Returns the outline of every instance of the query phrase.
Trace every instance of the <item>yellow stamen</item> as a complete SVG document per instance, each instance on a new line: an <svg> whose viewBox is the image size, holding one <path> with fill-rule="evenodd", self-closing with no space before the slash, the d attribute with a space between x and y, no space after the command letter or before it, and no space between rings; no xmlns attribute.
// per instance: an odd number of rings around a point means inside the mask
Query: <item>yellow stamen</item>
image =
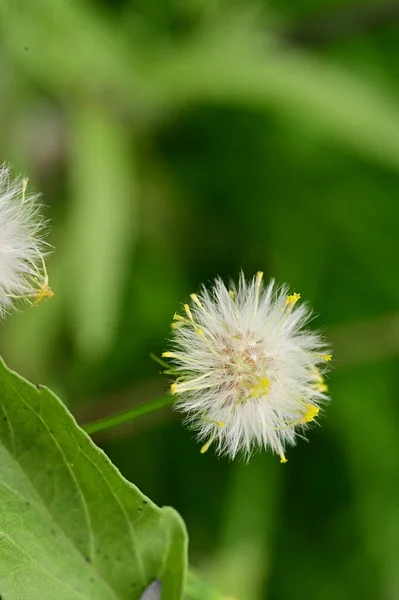
<svg viewBox="0 0 399 600"><path fill-rule="evenodd" d="M185 323L182 321L175 321L171 323L171 328L174 330L178 329L184 326Z"/></svg>
<svg viewBox="0 0 399 600"><path fill-rule="evenodd" d="M258 397L266 395L269 391L271 382L269 378L265 377L261 378L259 378L258 383L251 388L251 397Z"/></svg>
<svg viewBox="0 0 399 600"><path fill-rule="evenodd" d="M313 421L318 414L320 409L316 406L312 404L309 403L305 405L306 411L302 418L296 423L298 424L307 423Z"/></svg>
<svg viewBox="0 0 399 600"><path fill-rule="evenodd" d="M230 298L233 300L235 300L236 294L234 290L229 290L228 295L229 293Z"/></svg>
<svg viewBox="0 0 399 600"><path fill-rule="evenodd" d="M173 358L177 359L181 361L187 362L195 364L202 364L201 362L194 359L188 358L187 356L176 354L177 353L166 351L168 352L163 352L161 356L164 357L169 358Z"/></svg>
<svg viewBox="0 0 399 600"><path fill-rule="evenodd" d="M288 461L285 456L283 452L281 450L280 455L280 463L284 464L288 462Z"/></svg>
<svg viewBox="0 0 399 600"><path fill-rule="evenodd" d="M263 275L263 272L259 271L258 271L256 275L255 284L255 292L254 305L254 309L252 319L254 319L256 315L258 307L259 296L259 292L262 279Z"/></svg>
<svg viewBox="0 0 399 600"><path fill-rule="evenodd" d="M212 443L214 439L214 437L212 437L201 447L200 452L202 454L206 453Z"/></svg>
<svg viewBox="0 0 399 600"><path fill-rule="evenodd" d="M295 294L289 295L287 296L286 301L286 306L293 307L298 301L301 297L302 296L298 293L293 293Z"/></svg>
<svg viewBox="0 0 399 600"><path fill-rule="evenodd" d="M178 377L175 382L171 387L172 394L177 393L184 393L188 391L195 390L201 390L210 388L214 387L214 383L210 383L208 378L211 373L209 372L193 379L187 379L183 376Z"/></svg>
<svg viewBox="0 0 399 600"><path fill-rule="evenodd" d="M53 297L54 293L48 285L43 285L37 292L34 297L35 298L33 303L33 307L39 304L42 299L49 299Z"/></svg>
<svg viewBox="0 0 399 600"><path fill-rule="evenodd" d="M221 428L225 426L225 422L221 421L212 420L207 418L203 416L202 419L205 422L209 423L214 424L218 427Z"/></svg>
<svg viewBox="0 0 399 600"><path fill-rule="evenodd" d="M185 304L184 307L184 309L190 321L193 322L193 317L190 308L188 304Z"/></svg>
<svg viewBox="0 0 399 600"><path fill-rule="evenodd" d="M214 349L212 345L206 336L201 328L197 328L196 330L195 328L195 333L204 340L209 349L213 354L219 358L219 356L217 352Z"/></svg>
<svg viewBox="0 0 399 600"><path fill-rule="evenodd" d="M175 313L173 317L173 320L187 322L186 318L176 313Z"/></svg>
<svg viewBox="0 0 399 600"><path fill-rule="evenodd" d="M202 454L203 454L207 451L214 440L216 436L216 433L213 433L208 441L201 447L200 452ZM203 421L214 424L218 427L221 428L225 426L225 422L221 421L217 421L209 419L203 416L202 419Z"/></svg>
<svg viewBox="0 0 399 600"><path fill-rule="evenodd" d="M22 182L22 202L25 202L25 196L27 187L29 180L28 178L24 178Z"/></svg>
<svg viewBox="0 0 399 600"><path fill-rule="evenodd" d="M317 382L315 385L315 389L320 392L323 393L328 391L328 386L323 382Z"/></svg>
<svg viewBox="0 0 399 600"><path fill-rule="evenodd" d="M201 303L196 294L191 294L190 297L193 301L198 306L202 309L203 309L203 307Z"/></svg>
<svg viewBox="0 0 399 600"><path fill-rule="evenodd" d="M313 367L312 370L312 372L315 378L318 383L324 383L324 379L323 376L320 371L317 367Z"/></svg>
<svg viewBox="0 0 399 600"><path fill-rule="evenodd" d="M332 357L332 355L330 354L322 354L321 353L320 358L323 360L327 362L331 361Z"/></svg>

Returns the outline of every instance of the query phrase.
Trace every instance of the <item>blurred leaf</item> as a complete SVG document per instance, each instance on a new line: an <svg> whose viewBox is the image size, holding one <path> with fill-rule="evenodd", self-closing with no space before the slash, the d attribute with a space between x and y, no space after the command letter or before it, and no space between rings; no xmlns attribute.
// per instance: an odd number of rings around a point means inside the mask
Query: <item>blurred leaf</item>
<svg viewBox="0 0 399 600"><path fill-rule="evenodd" d="M35 4L20 1L2 9L4 43L16 60L35 77L39 76L60 91L65 89L66 82L90 91L94 86L116 92L133 111L156 116L158 111L173 110L187 102L216 101L238 102L268 108L291 115L328 137L375 161L388 165L396 170L399 166L399 118L398 99L387 89L375 86L373 81L335 63L297 50L289 51L276 44L275 35L265 19L262 24L256 2L247 5L244 10L236 8L206 21L197 33L183 42L169 43L165 38L157 36L143 48L138 44L133 53L137 63L133 68L127 39L113 31L114 24L108 24L84 4L43 1Z"/></svg>
<svg viewBox="0 0 399 600"><path fill-rule="evenodd" d="M373 567L382 584L382 598L397 598L399 591L399 580L397 568L397 560L399 553L399 533L398 478L397 461L399 454L399 445L397 431L397 409L395 396L397 364L388 362L380 364L362 366L338 373L334 376L333 391L335 401L331 409L330 418L335 419L334 425L344 447L352 473L354 499L357 510L357 524L364 537L364 547L366 555L372 559Z"/></svg>
<svg viewBox="0 0 399 600"><path fill-rule="evenodd" d="M342 244L346 246L351 254L353 253L368 274L376 289L382 294L391 299L392 309L397 308L399 295L399 282L395 271L391 267L390 258L395 255L397 244L397 200L396 196L399 189L396 181L392 185L387 178L383 187L378 179L374 182L367 172L362 177L349 179L345 178L341 181L336 183L333 191L327 192L324 205L318 210L322 219L324 213L331 232L342 238ZM383 243L381 243L381 236L383 232Z"/></svg>
<svg viewBox="0 0 399 600"><path fill-rule="evenodd" d="M178 515L170 508L160 509L139 492L137 488L122 478L118 471L77 425L62 403L46 388L34 386L10 371L1 362L0 369L1 414L0 429L0 468L1 480L0 511L3 515L0 539L0 593L6 600L19 600L23 597L32 600L116 599L131 600L138 599L146 587L156 578L162 581L162 600L176 600L182 597L186 555L186 539L184 527Z"/></svg>
<svg viewBox="0 0 399 600"><path fill-rule="evenodd" d="M278 280L287 281L292 289L300 286L305 300L313 302L319 288L321 275L325 270L327 253L330 240L328 231L312 212L305 202L298 206L299 211L294 211L289 203L277 205L269 217L270 234L272 239L272 246L270 254L271 271ZM308 243L311 238L312 244Z"/></svg>
<svg viewBox="0 0 399 600"><path fill-rule="evenodd" d="M213 557L210 578L220 590L242 600L263 600L271 567L271 542L277 520L276 515L276 504L278 500L280 476L278 469L283 469L274 456L262 454L251 458L249 463L235 463L233 471L233 477L227 506L225 510L221 545Z"/></svg>
<svg viewBox="0 0 399 600"><path fill-rule="evenodd" d="M132 60L125 60L126 49L118 36L111 26L111 22L103 20L100 14L92 9L88 2L72 0L41 0L33 3L25 0L15 0L11 2L1 2L0 7L0 28L3 46L18 65L27 73L46 84L63 98L72 93L83 89L87 90L116 88L123 91L127 83L131 85L135 76Z"/></svg>
<svg viewBox="0 0 399 600"><path fill-rule="evenodd" d="M72 198L66 254L69 258L71 267L69 285L70 303L72 308L79 353L85 358L99 358L108 351L116 333L120 307L120 301L137 229L135 166L130 156L127 137L122 125L102 107L94 104L81 104L72 112L70 121L72 130L71 149L71 194Z"/></svg>
<svg viewBox="0 0 399 600"><path fill-rule="evenodd" d="M51 377L49 366L56 355L54 349L58 347L58 343L64 308L63 282L64 274L64 266L60 255L50 258L51 268L49 269L50 285L55 294L51 301L41 303L17 314L2 325L2 348L9 361L15 366L23 367L25 376L34 377L39 380L45 377Z"/></svg>
<svg viewBox="0 0 399 600"><path fill-rule="evenodd" d="M152 77L154 86L153 97L160 97L170 108L189 102L213 101L240 102L249 105L271 108L280 113L295 115L297 119L358 153L395 169L399 169L399 116L398 99L390 92L376 87L373 82L331 61L298 51L288 51L273 43L273 33L232 12L227 20L224 18L203 30L187 44L163 49L162 55L154 59Z"/></svg>

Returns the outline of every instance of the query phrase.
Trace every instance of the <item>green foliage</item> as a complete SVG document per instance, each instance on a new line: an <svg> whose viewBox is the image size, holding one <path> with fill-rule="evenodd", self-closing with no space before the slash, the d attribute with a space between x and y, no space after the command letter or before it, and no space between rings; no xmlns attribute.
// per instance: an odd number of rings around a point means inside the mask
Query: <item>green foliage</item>
<svg viewBox="0 0 399 600"><path fill-rule="evenodd" d="M127 161L128 137L118 121L100 107L96 110L89 104L71 108L70 120L72 135L71 146L71 168L74 203L71 207L70 218L67 228L73 250L67 258L72 280L77 281L78 295L75 288L70 290L76 331L78 331L77 350L82 357L96 358L107 352L112 343L116 331L117 311L117 300L123 288L126 265L130 253L134 247L136 215L135 210L135 177L133 160ZM95 214L95 227L86 227ZM96 313L92 309L94 304L97 308Z"/></svg>
<svg viewBox="0 0 399 600"><path fill-rule="evenodd" d="M3 517L0 544L0 595L6 600L44 600L57 598L61 600L136 600L153 580L160 579L163 587L162 600L174 600L182 597L186 563L186 535L181 519L171 508L160 509L121 476L118 471L77 425L62 403L47 388L32 385L0 364L1 425L0 434L0 513Z"/></svg>

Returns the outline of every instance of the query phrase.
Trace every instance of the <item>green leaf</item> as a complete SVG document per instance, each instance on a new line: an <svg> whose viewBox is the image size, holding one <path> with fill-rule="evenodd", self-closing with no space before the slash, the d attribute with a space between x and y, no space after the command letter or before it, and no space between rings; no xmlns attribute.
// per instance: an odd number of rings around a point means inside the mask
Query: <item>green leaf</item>
<svg viewBox="0 0 399 600"><path fill-rule="evenodd" d="M399 166L399 112L395 95L387 88L376 86L374 82L330 60L297 50L284 49L273 42L273 32L265 30L259 18L255 21L242 16L240 12L231 12L230 19L222 18L206 29L202 29L183 47L179 44L169 49L165 46L152 71L153 96L175 111L178 106L193 102L236 102L259 108L266 108L290 118L320 134L335 141L359 154L397 170Z"/></svg>
<svg viewBox="0 0 399 600"><path fill-rule="evenodd" d="M91 8L87 2L55 0L42 0L36 3L28 3L24 0L17 0L12 3L0 2L0 20L1 42L6 52L24 71L34 73L35 77L58 93L64 102L66 97L75 95L80 90L87 90L91 96L94 90L117 89L121 92L136 79L134 62L121 36L113 33L112 21L102 18L101 11ZM73 52L66 52L67 48L74 48Z"/></svg>
<svg viewBox="0 0 399 600"><path fill-rule="evenodd" d="M113 343L117 330L121 296L129 268L136 235L137 223L136 181L133 157L129 155L129 144L127 132L106 108L82 102L71 110L71 184L72 199L69 218L67 248L69 267L71 307L78 352L83 359L98 359L108 352Z"/></svg>
<svg viewBox="0 0 399 600"><path fill-rule="evenodd" d="M257 600L264 596L271 571L272 539L279 520L278 509L278 502L283 471L280 465L272 455L258 454L248 463L235 463L233 467L230 491L225 505L221 532L221 541L208 573L208 579L228 596L242 600ZM242 502L247 496L251 509L247 511L242 511Z"/></svg>
<svg viewBox="0 0 399 600"><path fill-rule="evenodd" d="M397 401L395 396L397 373L397 364L393 361L382 361L378 363L361 364L349 370L343 370L335 375L332 390L336 401L332 405L330 412L330 420L344 448L349 467L352 471L353 497L356 509L351 526L363 535L363 544L358 545L365 552L364 564L371 565L371 571L383 573L381 597L389 597L390 590L398 589L397 560L399 553L399 509L397 492L399 444L397 432Z"/></svg>
<svg viewBox="0 0 399 600"><path fill-rule="evenodd" d="M0 360L0 595L3 600L137 600L154 579L162 581L162 600L178 600L182 597L186 564L186 533L180 517L170 508L160 509L123 478L106 456L77 425L72 416L52 392L41 386L35 386L12 372Z"/></svg>

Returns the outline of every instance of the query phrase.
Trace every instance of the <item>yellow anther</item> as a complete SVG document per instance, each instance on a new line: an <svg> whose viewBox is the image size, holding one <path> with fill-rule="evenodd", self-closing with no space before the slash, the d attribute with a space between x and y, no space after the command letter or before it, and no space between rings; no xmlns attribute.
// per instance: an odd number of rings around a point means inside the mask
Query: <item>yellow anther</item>
<svg viewBox="0 0 399 600"><path fill-rule="evenodd" d="M256 315L258 307L259 297L261 282L263 276L263 272L259 271L258 271L256 275L255 282L255 290L254 305L254 309L252 319L254 319Z"/></svg>
<svg viewBox="0 0 399 600"><path fill-rule="evenodd" d="M266 377L262 377L264 378L259 378L258 383L251 388L251 397L258 397L266 395L269 391L271 382L269 381L271 380Z"/></svg>
<svg viewBox="0 0 399 600"><path fill-rule="evenodd" d="M201 303L196 294L191 294L190 297L193 301L198 306L201 308L203 308L203 307Z"/></svg>
<svg viewBox="0 0 399 600"><path fill-rule="evenodd" d="M186 318L176 313L175 313L173 317L173 321L171 324L171 328L175 330L183 326L189 322Z"/></svg>
<svg viewBox="0 0 399 600"><path fill-rule="evenodd" d="M319 392L323 393L328 391L328 386L323 382L317 382L315 385L315 389Z"/></svg>
<svg viewBox="0 0 399 600"><path fill-rule="evenodd" d="M185 317L183 317L180 315L176 313L175 313L173 317L173 320L179 321L183 321L186 322L186 321Z"/></svg>
<svg viewBox="0 0 399 600"><path fill-rule="evenodd" d="M214 440L216 436L216 432L214 432L206 443L201 447L200 452L202 454L203 454L207 451ZM205 418L207 417L202 417L203 421L214 424L215 425L220 428L221 428L225 426L225 422L221 421L217 421L209 419Z"/></svg>
<svg viewBox="0 0 399 600"><path fill-rule="evenodd" d="M320 358L323 360L327 362L331 361L332 357L332 355L330 354L322 354L321 353Z"/></svg>
<svg viewBox="0 0 399 600"><path fill-rule="evenodd" d="M315 378L318 383L322 384L324 383L324 379L323 376L320 371L317 367L313 367L312 370L312 372Z"/></svg>
<svg viewBox="0 0 399 600"><path fill-rule="evenodd" d="M328 386L325 384L323 376L319 369L316 367L312 367L312 372L316 381L313 388L322 393L329 391L328 390Z"/></svg>
<svg viewBox="0 0 399 600"><path fill-rule="evenodd" d="M195 333L200 337L204 338L205 336L203 330L198 328L198 329L195 330Z"/></svg>
<svg viewBox="0 0 399 600"><path fill-rule="evenodd" d="M211 420L213 419L209 419L204 415L206 415L206 411L205 410L201 418L204 422L214 424L221 428L225 426L225 422L221 421Z"/></svg>
<svg viewBox="0 0 399 600"><path fill-rule="evenodd" d="M201 447L200 452L202 454L206 453L212 443L214 439L214 437L212 437Z"/></svg>
<svg viewBox="0 0 399 600"><path fill-rule="evenodd" d="M184 304L184 309L190 321L193 322L193 317L190 308L188 304Z"/></svg>
<svg viewBox="0 0 399 600"><path fill-rule="evenodd" d="M306 411L302 418L298 421L298 424L307 423L313 421L318 414L320 409L316 406L312 404L309 403L305 405Z"/></svg>
<svg viewBox="0 0 399 600"><path fill-rule="evenodd" d="M34 297L35 298L33 304L35 306L39 304L42 299L49 299L53 297L54 293L48 285L43 285L37 292Z"/></svg>
<svg viewBox="0 0 399 600"><path fill-rule="evenodd" d="M167 352L163 352L161 356L163 357L170 358L177 358L177 356L176 354L172 352L166 351Z"/></svg>
<svg viewBox="0 0 399 600"><path fill-rule="evenodd" d="M22 182L22 200L24 203L25 199L25 196L27 187L29 180L28 178L24 178Z"/></svg>
<svg viewBox="0 0 399 600"><path fill-rule="evenodd" d="M234 290L229 290L229 292L228 292L231 299L234 300L235 300L236 294Z"/></svg>
<svg viewBox="0 0 399 600"><path fill-rule="evenodd" d="M170 391L172 395L175 395L178 391L177 389L178 385L175 381L174 383L172 383L170 387Z"/></svg>
<svg viewBox="0 0 399 600"><path fill-rule="evenodd" d="M295 294L289 295L287 296L286 301L286 305L292 307L296 304L301 297L302 296L298 293L293 293Z"/></svg>
<svg viewBox="0 0 399 600"><path fill-rule="evenodd" d="M270 379L266 377L262 378L260 378L259 382L262 389L264 393L267 393L269 391L270 385Z"/></svg>
<svg viewBox="0 0 399 600"><path fill-rule="evenodd" d="M285 456L283 452L280 452L280 463L282 463L283 464L288 462L288 461Z"/></svg>

